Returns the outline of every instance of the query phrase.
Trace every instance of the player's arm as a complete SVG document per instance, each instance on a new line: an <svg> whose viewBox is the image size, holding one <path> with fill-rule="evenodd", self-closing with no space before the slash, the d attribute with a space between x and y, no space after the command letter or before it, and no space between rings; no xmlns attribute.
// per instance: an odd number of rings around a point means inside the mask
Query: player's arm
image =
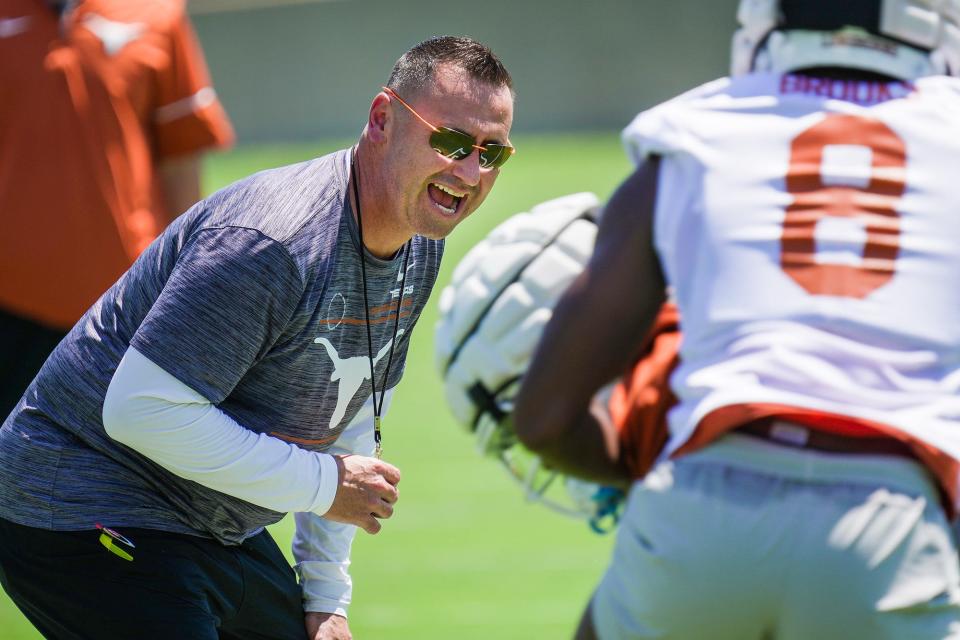
<svg viewBox="0 0 960 640"><path fill-rule="evenodd" d="M167 216L166 222L170 222L201 198L201 160L207 150L227 148L234 142L234 135L230 122L214 90L203 53L187 14L181 13L178 19L169 22L166 61L157 68L154 77L153 95L155 100L151 135L157 158L157 171Z"/></svg>
<svg viewBox="0 0 960 640"><path fill-rule="evenodd" d="M595 393L606 383L623 373L637 358L653 320L665 298L665 282L653 244L653 222L659 165L655 157L640 166L618 189L605 208L599 228L595 250L584 272L577 278L556 307L519 391L514 414L515 428L521 441L557 470L607 484L626 482L629 476L620 451L617 434L602 412L590 407Z"/></svg>
<svg viewBox="0 0 960 640"><path fill-rule="evenodd" d="M198 152L161 159L158 163L158 169L166 216L165 222L169 223L199 200L201 196L201 182L202 154Z"/></svg>

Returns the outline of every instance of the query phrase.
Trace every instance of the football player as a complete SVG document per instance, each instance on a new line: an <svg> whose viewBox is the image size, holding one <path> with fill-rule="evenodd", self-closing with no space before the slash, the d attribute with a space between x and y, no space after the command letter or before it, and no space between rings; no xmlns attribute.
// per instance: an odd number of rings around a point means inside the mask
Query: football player
<svg viewBox="0 0 960 640"><path fill-rule="evenodd" d="M852 639L960 637L960 576L948 520L957 514L960 446L960 184L955 177L960 147L960 9L958 0L741 0L731 74L640 114L625 130L624 139L637 168L606 205L591 260L557 306L519 391L513 419L521 441L556 469L606 483L622 482L630 474L621 452L590 408L595 392L632 363L671 287L680 313L683 337L671 385L677 401L668 414L668 437L657 465L631 488L611 564L581 622L577 638Z"/></svg>

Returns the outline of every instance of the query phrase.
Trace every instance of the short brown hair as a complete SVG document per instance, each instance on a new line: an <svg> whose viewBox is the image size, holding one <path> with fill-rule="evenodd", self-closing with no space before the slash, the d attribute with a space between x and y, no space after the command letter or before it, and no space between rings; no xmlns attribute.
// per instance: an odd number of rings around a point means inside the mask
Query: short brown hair
<svg viewBox="0 0 960 640"><path fill-rule="evenodd" d="M406 52L396 63L391 73L386 86L404 96L416 94L432 82L434 73L437 67L446 64L452 64L465 71L471 79L498 87L505 86L513 92L512 78L501 61L490 48L468 37L436 36L419 43Z"/></svg>

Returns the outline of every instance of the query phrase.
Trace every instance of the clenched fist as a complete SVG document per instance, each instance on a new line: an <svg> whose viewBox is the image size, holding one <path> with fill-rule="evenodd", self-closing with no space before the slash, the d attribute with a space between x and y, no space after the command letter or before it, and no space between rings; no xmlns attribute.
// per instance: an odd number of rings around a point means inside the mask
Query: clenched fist
<svg viewBox="0 0 960 640"><path fill-rule="evenodd" d="M331 520L355 525L371 534L377 534L382 527L378 519L391 518L399 496L397 485L400 480L400 471L392 465L376 458L354 455L334 455L339 471L339 483L333 504L324 517Z"/></svg>

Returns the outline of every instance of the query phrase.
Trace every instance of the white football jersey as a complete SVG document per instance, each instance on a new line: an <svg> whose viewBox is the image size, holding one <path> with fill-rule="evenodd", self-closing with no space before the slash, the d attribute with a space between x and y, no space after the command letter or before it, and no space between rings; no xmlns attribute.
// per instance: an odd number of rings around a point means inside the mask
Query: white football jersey
<svg viewBox="0 0 960 640"><path fill-rule="evenodd" d="M694 439L706 441L749 419L792 412L834 416L897 436L940 458L932 467L955 497L960 453L960 79L941 77L924 78L913 85L758 74L715 81L639 115L622 134L629 153L638 164L650 153L662 156L655 225L655 246L682 315L681 364L671 381L679 402L670 415L668 455Z"/></svg>

